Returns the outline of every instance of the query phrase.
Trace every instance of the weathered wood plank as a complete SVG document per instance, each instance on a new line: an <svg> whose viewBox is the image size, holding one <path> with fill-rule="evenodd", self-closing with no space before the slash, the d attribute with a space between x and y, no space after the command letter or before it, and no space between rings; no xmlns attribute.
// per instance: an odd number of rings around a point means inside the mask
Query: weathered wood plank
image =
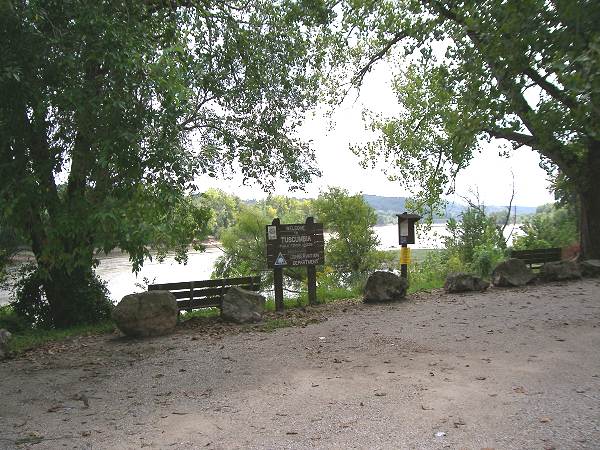
<svg viewBox="0 0 600 450"><path fill-rule="evenodd" d="M254 277L243 277L224 279L205 280L171 283L153 284L148 286L148 290L167 290L172 291L190 289L193 283L193 288L206 288L223 286L228 287L242 285L260 285L260 276L256 276Z"/></svg>
<svg viewBox="0 0 600 450"><path fill-rule="evenodd" d="M511 251L511 257L523 260L526 264L534 264L543 263L561 260L562 254L562 250L559 248L551 248L547 249L539 249L519 250L515 250Z"/></svg>
<svg viewBox="0 0 600 450"><path fill-rule="evenodd" d="M190 290L191 289L176 291L170 291L175 297L176 299L180 299L199 298L215 296L219 296L226 293L229 288L234 286L226 286L223 288L219 287L215 288L198 289ZM254 291L260 290L258 285L235 285L243 289Z"/></svg>

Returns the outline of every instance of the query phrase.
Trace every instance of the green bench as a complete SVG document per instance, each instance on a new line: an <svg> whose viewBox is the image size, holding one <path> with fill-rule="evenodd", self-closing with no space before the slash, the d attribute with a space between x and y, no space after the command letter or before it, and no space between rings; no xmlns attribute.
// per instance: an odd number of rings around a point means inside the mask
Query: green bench
<svg viewBox="0 0 600 450"><path fill-rule="evenodd" d="M260 290L261 276L253 276L251 277L246 277L219 279L161 284L153 284L148 286L148 291L159 290L166 290L172 293L177 300L177 303L179 311L215 307L221 308L223 297L230 287L236 286L247 290L256 291Z"/></svg>

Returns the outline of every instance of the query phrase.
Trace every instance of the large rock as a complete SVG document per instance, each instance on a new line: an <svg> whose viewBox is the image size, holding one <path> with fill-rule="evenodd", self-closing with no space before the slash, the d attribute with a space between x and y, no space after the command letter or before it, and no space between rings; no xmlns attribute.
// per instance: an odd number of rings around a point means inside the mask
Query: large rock
<svg viewBox="0 0 600 450"><path fill-rule="evenodd" d="M474 291L483 291L489 287L489 283L474 275L466 273L454 273L447 276L444 286L445 291L449 293L456 293Z"/></svg>
<svg viewBox="0 0 600 450"><path fill-rule="evenodd" d="M158 290L128 295L126 296L113 308L112 316L118 328L126 335L136 337L156 336L171 333L177 324L178 310L176 299L174 295L167 291L160 291Z"/></svg>
<svg viewBox="0 0 600 450"><path fill-rule="evenodd" d="M600 276L600 260L594 259L590 260L585 260L580 263L581 273L582 271L582 276L587 277L596 277Z"/></svg>
<svg viewBox="0 0 600 450"><path fill-rule="evenodd" d="M408 284L407 280L396 275L390 272L382 271L377 271L370 275L365 286L363 294L364 303L397 301L405 298Z"/></svg>
<svg viewBox="0 0 600 450"><path fill-rule="evenodd" d="M6 356L8 352L8 343L11 337L11 333L8 330L4 329L0 329L0 360L4 359Z"/></svg>
<svg viewBox="0 0 600 450"><path fill-rule="evenodd" d="M228 289L223 298L221 312L221 316L223 320L231 322L242 323L257 322L262 320L265 306L265 297L256 292L250 291L235 286Z"/></svg>
<svg viewBox="0 0 600 450"><path fill-rule="evenodd" d="M541 270L540 274L543 280L548 281L558 281L574 279L578 279L582 277L582 274L578 262L567 260L562 261L557 261L545 263Z"/></svg>
<svg viewBox="0 0 600 450"><path fill-rule="evenodd" d="M510 287L523 286L535 279L535 275L521 259L511 258L498 264L492 274L492 282L494 286L505 287Z"/></svg>

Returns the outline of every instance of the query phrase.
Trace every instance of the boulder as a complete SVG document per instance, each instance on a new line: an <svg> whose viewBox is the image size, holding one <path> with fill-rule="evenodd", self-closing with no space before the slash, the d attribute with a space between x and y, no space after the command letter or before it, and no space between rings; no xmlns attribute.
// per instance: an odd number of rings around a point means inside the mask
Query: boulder
<svg viewBox="0 0 600 450"><path fill-rule="evenodd" d="M585 260L580 263L580 267L582 276L587 277L596 277L600 276L600 260L594 259L589 260Z"/></svg>
<svg viewBox="0 0 600 450"><path fill-rule="evenodd" d="M444 286L444 290L449 293L456 293L474 291L483 291L489 287L489 283L474 275L466 273L454 273L447 276Z"/></svg>
<svg viewBox="0 0 600 450"><path fill-rule="evenodd" d="M0 329L0 360L4 359L8 353L8 343L11 337L11 334L8 330L4 329Z"/></svg>
<svg viewBox="0 0 600 450"><path fill-rule="evenodd" d="M258 293L235 286L228 289L223 298L221 313L221 318L226 321L240 323L261 322L264 311L265 305L265 297Z"/></svg>
<svg viewBox="0 0 600 450"><path fill-rule="evenodd" d="M557 261L545 263L540 272L541 278L545 281L558 281L574 279L578 279L582 277L582 274L578 262L567 260Z"/></svg>
<svg viewBox="0 0 600 450"><path fill-rule="evenodd" d="M535 279L535 275L532 271L521 259L511 258L498 264L492 274L492 282L494 286L505 287L510 287L523 286L529 283Z"/></svg>
<svg viewBox="0 0 600 450"><path fill-rule="evenodd" d="M173 331L177 323L178 315L178 311L177 302L175 297L171 292L158 290L127 295L116 305L112 312L112 316L117 326L125 335L135 337L157 336L167 334Z"/></svg>
<svg viewBox="0 0 600 450"><path fill-rule="evenodd" d="M398 301L405 298L408 286L408 281L404 278L398 276L391 272L383 271L377 271L370 275L365 286L363 294L363 300L365 303Z"/></svg>

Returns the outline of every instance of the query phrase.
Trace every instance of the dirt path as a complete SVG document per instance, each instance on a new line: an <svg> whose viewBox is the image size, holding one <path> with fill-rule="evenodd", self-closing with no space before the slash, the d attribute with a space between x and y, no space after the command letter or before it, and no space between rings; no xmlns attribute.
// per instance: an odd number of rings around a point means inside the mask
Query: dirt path
<svg viewBox="0 0 600 450"><path fill-rule="evenodd" d="M111 336L79 339L0 364L0 447L46 449L69 448L119 449L156 448L278 448L424 448L497 448L600 448L600 280L585 281L508 290L495 289L483 294L447 295L440 292L413 297L402 304L367 306L356 302L316 308L308 318L328 319L302 327L280 329L270 333L250 332L236 333L236 328L184 328L174 335L147 341L130 341Z"/></svg>

